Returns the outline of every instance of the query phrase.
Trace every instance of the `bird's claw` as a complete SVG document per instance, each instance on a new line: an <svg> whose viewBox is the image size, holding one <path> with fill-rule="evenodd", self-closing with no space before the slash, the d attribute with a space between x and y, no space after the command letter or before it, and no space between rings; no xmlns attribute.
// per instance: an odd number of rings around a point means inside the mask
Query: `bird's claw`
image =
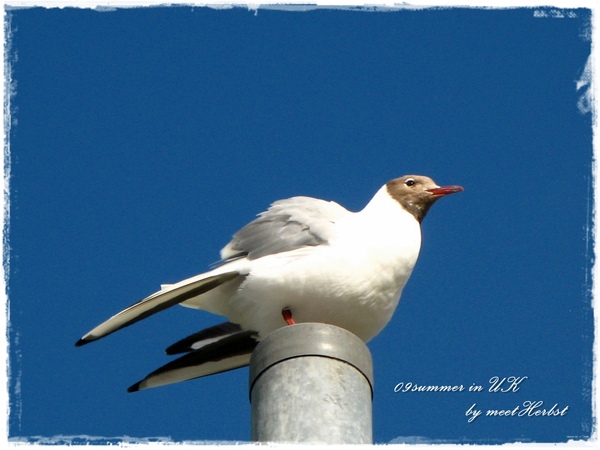
<svg viewBox="0 0 600 450"><path fill-rule="evenodd" d="M282 311L282 315L285 321L288 325L293 325L297 323L293 319L291 310L288 308L284 308Z"/></svg>

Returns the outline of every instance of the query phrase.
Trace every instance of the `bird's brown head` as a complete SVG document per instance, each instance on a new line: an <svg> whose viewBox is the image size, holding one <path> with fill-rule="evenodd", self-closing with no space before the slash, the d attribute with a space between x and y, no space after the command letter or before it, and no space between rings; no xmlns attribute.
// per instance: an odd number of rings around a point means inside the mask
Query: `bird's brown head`
<svg viewBox="0 0 600 450"><path fill-rule="evenodd" d="M408 175L389 181L386 185L389 195L398 202L417 219L419 223L423 220L429 209L436 201L444 196L465 190L460 186L439 186L429 177L418 175Z"/></svg>

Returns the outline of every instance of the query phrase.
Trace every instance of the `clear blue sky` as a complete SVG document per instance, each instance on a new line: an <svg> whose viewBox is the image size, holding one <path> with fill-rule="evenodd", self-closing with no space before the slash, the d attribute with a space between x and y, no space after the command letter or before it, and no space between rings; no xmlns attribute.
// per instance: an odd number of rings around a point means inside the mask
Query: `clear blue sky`
<svg viewBox="0 0 600 450"><path fill-rule="evenodd" d="M592 118L579 104L586 88L576 90L590 52L590 10L572 9L561 18L542 9L487 10L459 9L383 12L324 10L304 12L176 7L127 9L113 11L24 9L10 11L12 70L17 92L12 102L10 205L10 438L39 436L169 437L173 440L250 440L247 369L128 395L125 388L170 359L162 352L169 344L222 318L178 306L81 349L73 342L102 320L167 284L204 271L235 232L276 199L303 194L333 200L353 210L361 209L382 184L404 174L425 174L442 184L461 184L465 191L437 203L424 221L422 253L392 322L370 345L375 366L374 437L378 444L413 435L432 440L489 443L516 441L558 442L590 436L593 320L591 298ZM528 401L543 401L545 407L569 408L562 417L480 417L469 423L465 412L475 403L477 409L512 409ZM482 385L485 392L435 393L393 393L399 382L427 385ZM487 392L493 377L526 376L517 392Z"/></svg>

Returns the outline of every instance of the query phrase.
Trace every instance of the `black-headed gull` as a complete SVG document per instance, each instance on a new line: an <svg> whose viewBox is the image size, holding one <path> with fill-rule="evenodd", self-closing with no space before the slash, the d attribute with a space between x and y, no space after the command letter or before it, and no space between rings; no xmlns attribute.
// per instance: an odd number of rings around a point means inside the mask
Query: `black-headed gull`
<svg viewBox="0 0 600 450"><path fill-rule="evenodd" d="M221 250L221 263L212 270L174 284L162 286L161 290L124 310L97 326L78 341L77 346L91 342L176 304L199 309L227 317L229 322L203 330L180 341L167 349L168 354L186 353L185 355L160 368L129 388L130 392L208 375L248 365L252 351L259 341L273 331L288 324L307 322L327 323L347 329L366 342L378 334L390 320L419 255L421 240L421 222L434 202L446 195L463 191L461 186L439 186L426 176L408 175L390 181L380 189L361 212L350 212L335 202L306 197L295 197L278 201L234 235L230 243Z"/></svg>

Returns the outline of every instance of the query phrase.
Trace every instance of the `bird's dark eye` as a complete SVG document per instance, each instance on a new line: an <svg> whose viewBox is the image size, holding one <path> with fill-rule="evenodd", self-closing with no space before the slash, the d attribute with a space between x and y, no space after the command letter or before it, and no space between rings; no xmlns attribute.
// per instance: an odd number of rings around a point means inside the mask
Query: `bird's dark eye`
<svg viewBox="0 0 600 450"><path fill-rule="evenodd" d="M411 178L410 178L405 181L405 185L409 186L410 187L414 185L415 184L415 180Z"/></svg>

